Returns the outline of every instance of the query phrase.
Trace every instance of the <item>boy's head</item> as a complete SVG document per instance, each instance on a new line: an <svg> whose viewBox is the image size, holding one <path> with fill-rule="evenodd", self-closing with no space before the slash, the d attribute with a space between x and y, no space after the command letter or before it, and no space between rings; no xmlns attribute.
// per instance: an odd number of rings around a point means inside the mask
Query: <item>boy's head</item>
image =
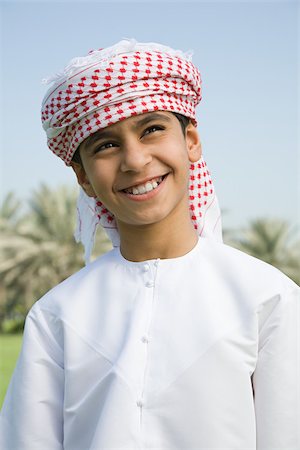
<svg viewBox="0 0 300 450"><path fill-rule="evenodd" d="M188 192L190 164L199 161L201 154L201 145L196 127L190 122L183 128L175 115L167 111L155 111L131 117L100 130L87 138L80 146L80 162L71 162L79 183L87 195L98 199L113 214L119 229L126 233L133 226L160 224L161 232L163 226L169 227L179 220L188 216L189 206Z"/></svg>
<svg viewBox="0 0 300 450"><path fill-rule="evenodd" d="M74 58L62 73L49 80L55 82L45 95L42 107L42 123L47 134L49 148L65 162L75 170L79 181L90 198L81 192L79 204L79 223L78 236L82 240L88 211L95 210L87 228L94 231L96 223L100 222L108 232L115 245L118 245L117 224L114 215L116 211L110 211L107 204L101 200L101 192L92 185L90 191L85 188L83 175L91 170L88 149L95 138L105 131L116 132L116 145L128 145L128 140L134 138L136 144L138 136L137 131L144 133L139 136L141 147L150 149L149 156L160 163L149 172L151 176L156 174L156 169L166 169L172 164L165 159L172 155L172 145L165 145L168 155L163 156L164 161L153 154L152 141L162 137L162 131L155 129L155 133L134 126L135 122L139 122L139 118L159 113L169 118L167 143L171 143L172 133L176 133L177 142L181 142L180 148L185 150L185 168L188 172L186 193L188 196L190 213L194 226L200 233L205 234L204 219L208 217L206 210L214 211L214 222L220 215L211 180L205 164L201 157L201 147L196 129L195 109L201 98L201 78L198 70L191 61L191 55L156 43L138 43L134 40L123 40L111 47L90 52L86 57ZM145 180L140 176L127 180L129 170L125 169L121 178L118 176L113 185L127 188L127 182ZM97 152L97 159L110 159L104 155L112 155L114 142L107 145L104 152ZM148 178L147 170L149 166L142 173ZM207 234L214 233L212 226ZM150 125L162 125L153 121ZM116 152L111 160L116 161ZM164 148L160 143L157 148ZM140 153L136 152L136 160ZM121 162L125 168L127 163Z"/></svg>

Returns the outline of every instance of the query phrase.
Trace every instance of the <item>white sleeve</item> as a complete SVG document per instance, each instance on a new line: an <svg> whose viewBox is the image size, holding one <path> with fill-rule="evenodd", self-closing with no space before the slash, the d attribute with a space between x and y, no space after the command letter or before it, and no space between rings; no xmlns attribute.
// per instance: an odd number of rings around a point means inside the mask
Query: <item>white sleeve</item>
<svg viewBox="0 0 300 450"><path fill-rule="evenodd" d="M252 377L256 419L257 441L256 450L300 450L300 418L299 414L300 400L299 392L300 374L299 370L300 356L299 334L300 318L300 289L296 284L290 283L284 295L280 296L277 304L260 331L257 365Z"/></svg>
<svg viewBox="0 0 300 450"><path fill-rule="evenodd" d="M55 335L56 319L41 310L37 301L27 316L24 332L22 349L6 395L0 417L0 450L63 450L63 406L64 384L63 353Z"/></svg>

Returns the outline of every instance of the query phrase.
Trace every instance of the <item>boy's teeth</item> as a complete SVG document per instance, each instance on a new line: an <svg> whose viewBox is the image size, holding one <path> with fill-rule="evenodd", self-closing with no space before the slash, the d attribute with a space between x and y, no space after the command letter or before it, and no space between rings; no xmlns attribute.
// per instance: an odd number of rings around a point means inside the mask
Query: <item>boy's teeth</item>
<svg viewBox="0 0 300 450"><path fill-rule="evenodd" d="M146 186L142 185L143 186L138 186L137 188L139 193L142 194L143 194L147 191Z"/></svg>
<svg viewBox="0 0 300 450"><path fill-rule="evenodd" d="M140 194L144 194L147 192L149 192L156 188L160 183L162 181L162 177L157 177L159 178L154 179L151 181L146 182L144 185L140 185L130 188L126 189L125 192L136 195Z"/></svg>

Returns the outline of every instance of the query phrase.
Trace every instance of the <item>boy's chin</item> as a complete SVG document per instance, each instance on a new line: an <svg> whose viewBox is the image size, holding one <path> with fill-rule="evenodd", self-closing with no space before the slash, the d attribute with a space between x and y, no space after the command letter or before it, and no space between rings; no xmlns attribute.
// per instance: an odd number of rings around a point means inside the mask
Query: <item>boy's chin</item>
<svg viewBox="0 0 300 450"><path fill-rule="evenodd" d="M141 228L146 228L155 227L163 223L166 216L165 216L160 213L161 214L158 214L146 217L138 217L129 219L121 220L116 219L118 227L118 228L122 227Z"/></svg>

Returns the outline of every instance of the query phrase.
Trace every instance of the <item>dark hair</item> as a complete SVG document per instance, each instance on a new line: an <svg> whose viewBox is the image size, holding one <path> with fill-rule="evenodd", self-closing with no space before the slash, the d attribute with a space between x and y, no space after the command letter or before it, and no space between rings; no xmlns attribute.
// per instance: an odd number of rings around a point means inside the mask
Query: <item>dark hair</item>
<svg viewBox="0 0 300 450"><path fill-rule="evenodd" d="M182 129L183 134L185 135L185 131L187 126L190 122L190 119L187 117L179 113L174 112L174 113L172 112L176 117L179 121Z"/></svg>
<svg viewBox="0 0 300 450"><path fill-rule="evenodd" d="M189 118L181 114L176 112L171 112L173 113L180 123L182 130L182 131L185 136L185 131L188 124L189 124L190 120ZM78 163L82 165L82 162L80 154L80 144L76 150L72 158L72 161L76 163Z"/></svg>

